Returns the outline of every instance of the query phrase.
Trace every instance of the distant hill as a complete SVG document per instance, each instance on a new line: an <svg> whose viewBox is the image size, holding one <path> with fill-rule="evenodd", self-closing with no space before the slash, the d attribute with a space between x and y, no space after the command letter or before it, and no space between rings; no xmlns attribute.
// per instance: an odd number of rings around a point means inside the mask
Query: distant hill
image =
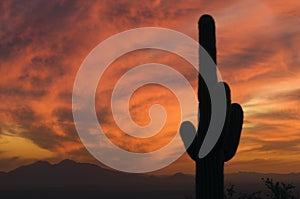
<svg viewBox="0 0 300 199"><path fill-rule="evenodd" d="M26 196L26 198L84 198L91 198L112 199L117 198L128 199L140 198L147 199L162 198L182 199L193 194L194 188L194 182L192 176L181 174L176 174L172 176L152 176L137 174L131 174L105 169L98 166L86 163L77 163L71 160L65 160L61 162L53 165L47 162L40 161L30 165L20 167L8 173L0 173L0 192L1 198L22 198ZM4 195L7 197L2 197Z"/></svg>
<svg viewBox="0 0 300 199"><path fill-rule="evenodd" d="M178 173L171 176L152 176L140 174L132 174L109 170L92 164L84 163L78 163L71 160L65 160L57 164L51 164L45 161L41 161L25 166L20 167L10 172L0 172L0 192L1 198L79 198L91 198L112 199L116 198L129 199L180 199L191 198L194 193L194 176ZM278 181L293 182L299 189L300 185L300 173L290 174L265 174L240 172L226 175L226 183L231 183L235 185L237 191L249 192L264 188L261 178L271 177Z"/></svg>

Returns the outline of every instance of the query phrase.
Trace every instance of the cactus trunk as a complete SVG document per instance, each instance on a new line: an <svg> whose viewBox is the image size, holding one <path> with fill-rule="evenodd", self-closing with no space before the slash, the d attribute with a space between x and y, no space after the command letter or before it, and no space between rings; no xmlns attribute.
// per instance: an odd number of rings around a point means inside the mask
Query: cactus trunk
<svg viewBox="0 0 300 199"><path fill-rule="evenodd" d="M224 179L223 169L224 167L224 163L225 162L221 163L219 158L218 157L210 156L196 162L196 199L219 199L223 198L224 194L224 183L223 185Z"/></svg>
<svg viewBox="0 0 300 199"><path fill-rule="evenodd" d="M196 160L196 199L222 199L224 195L224 158L222 152L219 150L214 149L209 155L202 159ZM216 52L215 31L215 27L212 17L204 16L200 18L198 26L199 30L199 44L203 47L213 60L216 65ZM207 128L210 122L211 110L211 102L209 96L207 96L208 90L204 81L199 74L198 96L200 112L200 116L201 120L199 123L198 131L198 135L201 141L203 140L206 135ZM204 52L199 48L199 67L200 75L202 70L204 70L204 64L202 61L205 56L200 53ZM217 76L211 81L217 82Z"/></svg>

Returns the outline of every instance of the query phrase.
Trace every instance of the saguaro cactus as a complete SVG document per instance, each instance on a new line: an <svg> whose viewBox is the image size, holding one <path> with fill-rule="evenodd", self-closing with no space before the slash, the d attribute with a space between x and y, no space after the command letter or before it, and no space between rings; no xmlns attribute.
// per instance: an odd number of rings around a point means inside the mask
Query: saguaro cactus
<svg viewBox="0 0 300 199"><path fill-rule="evenodd" d="M188 154L196 162L196 199L222 199L224 196L224 162L228 161L235 155L239 142L243 121L243 111L240 105L235 103L231 104L230 88L226 83L217 81L217 75L215 74L215 80L216 86L223 84L225 88L227 101L227 106L225 123L221 134L215 146L206 157L200 159L198 155L210 123L211 113L211 101L207 86L201 76L199 75L198 91L199 109L200 119L197 133L194 128L189 128L189 131L195 131L196 135L191 145L187 149ZM199 21L199 40L200 44L208 53L216 64L215 27L213 18L208 15L203 15ZM201 68L206 66L201 64L201 53L200 55L200 74L201 72ZM181 130L181 134L185 132ZM184 139L184 135L182 135L183 141Z"/></svg>

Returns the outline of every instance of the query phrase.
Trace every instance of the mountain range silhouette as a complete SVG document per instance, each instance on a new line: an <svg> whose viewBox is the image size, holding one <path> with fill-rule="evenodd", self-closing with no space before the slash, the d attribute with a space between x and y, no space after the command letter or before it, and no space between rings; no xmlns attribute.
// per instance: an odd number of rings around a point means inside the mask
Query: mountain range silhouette
<svg viewBox="0 0 300 199"><path fill-rule="evenodd" d="M111 170L87 163L78 163L72 160L64 160L57 164L51 164L45 161L39 161L29 165L23 166L9 172L0 172L0 190L1 198L91 198L112 199L116 198L131 199L139 198L148 199L158 199L162 198L183 199L193 197L194 191L194 176L180 173L172 175L161 176L141 174L132 174ZM260 179L263 177L269 177L279 181L292 182L299 188L300 186L300 173L282 174L266 174L247 172L239 172L225 175L225 184L228 183L236 185L236 190L244 192L251 192L259 189L263 190L264 186Z"/></svg>

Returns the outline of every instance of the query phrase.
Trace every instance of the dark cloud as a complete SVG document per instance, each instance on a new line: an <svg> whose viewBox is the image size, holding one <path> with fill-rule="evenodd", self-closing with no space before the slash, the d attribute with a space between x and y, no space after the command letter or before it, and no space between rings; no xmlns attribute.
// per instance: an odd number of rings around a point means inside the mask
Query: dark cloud
<svg viewBox="0 0 300 199"><path fill-rule="evenodd" d="M277 94L274 96L272 96L273 100L274 98L278 100L293 101L300 101L300 89L296 88L298 89L294 89L290 91L282 91L281 93Z"/></svg>
<svg viewBox="0 0 300 199"><path fill-rule="evenodd" d="M259 159L254 156L253 157L249 157L249 159L247 160L239 161L237 160L228 162L225 167L225 171L229 172L244 171L253 171L253 165L255 165L255 172L268 173L278 173L278 171L282 171L280 172L285 173L295 172L294 168L300 168L300 164L299 161L291 160L288 161L280 159L280 157L274 158L275 159L269 158L263 159ZM298 172L298 170L295 171ZM253 158L252 160L250 159Z"/></svg>
<svg viewBox="0 0 300 199"><path fill-rule="evenodd" d="M32 99L36 99L44 96L47 94L46 90L43 88L34 89L30 90L25 89L21 87L16 87L13 85L10 86L12 87L4 87L0 86L0 94L1 96L10 97L19 97L24 99L28 98Z"/></svg>
<svg viewBox="0 0 300 199"><path fill-rule="evenodd" d="M55 109L52 113L53 117L56 117L59 123L60 122L73 122L73 118L72 109L64 108L59 108Z"/></svg>
<svg viewBox="0 0 300 199"><path fill-rule="evenodd" d="M292 155L292 153L299 153L300 151L300 139L294 139L296 140L284 141L270 141L264 142L262 147L261 147L256 150L263 151L290 151Z"/></svg>
<svg viewBox="0 0 300 199"><path fill-rule="evenodd" d="M59 100L63 100L65 102L70 102L71 104L72 100L72 92L70 91L63 91L58 93L58 98Z"/></svg>
<svg viewBox="0 0 300 199"><path fill-rule="evenodd" d="M21 106L23 107L13 109L11 112L13 116L13 117L18 124L22 124L27 126L27 125L31 126L30 125L35 122L39 122L41 119L41 117L37 115L37 114L33 109L28 106Z"/></svg>
<svg viewBox="0 0 300 199"><path fill-rule="evenodd" d="M55 131L49 126L45 125L39 125L35 127L29 127L26 132L24 132L23 131L22 136L27 138L31 140L36 144L42 148L50 150L52 149L52 150L61 145L62 143L60 142L64 140L63 137L56 135Z"/></svg>
<svg viewBox="0 0 300 199"><path fill-rule="evenodd" d="M69 132L65 132L64 131L65 135L59 135L53 128L53 126L40 124L41 125L32 126L26 129L26 131L22 132L21 135L26 138L31 140L36 144L42 148L53 151L57 151L55 150L60 147L64 147L64 142L68 142L67 141L71 142L78 143L79 140L78 137L74 131ZM68 126L67 126L69 130L75 130L73 127L73 129Z"/></svg>
<svg viewBox="0 0 300 199"><path fill-rule="evenodd" d="M298 154L300 151L300 139L285 140L271 141L267 141L255 138L251 138L253 143L259 144L262 146L257 147L247 150L242 151L241 153L252 152L264 152L275 151L279 153L283 151L288 152L289 152L292 154ZM248 141L251 140L251 139L248 139Z"/></svg>
<svg viewBox="0 0 300 199"><path fill-rule="evenodd" d="M10 134L7 135L17 135L28 139L40 147L48 150L55 151L59 148L64 147L64 142L70 142L76 144L80 143L79 138L76 132L75 126L73 122L71 110L62 108L53 111L53 117L58 120L52 120L52 122L47 122L44 117L36 113L33 109L28 106L22 106L22 107L11 109L13 110L6 110L11 115L18 127L17 129L15 125L5 125L7 126L0 125L0 127L6 129ZM0 134L5 134L2 130ZM56 126L57 128L53 127Z"/></svg>
<svg viewBox="0 0 300 199"><path fill-rule="evenodd" d="M265 121L261 121L259 122L255 122L253 123L255 124L250 127L244 127L245 131L246 129L248 133L249 131L249 134L256 134L258 132L270 132L270 131L274 132L278 132L282 131L283 128L287 128L290 126L287 124L281 124L283 123L276 125L277 124L272 124L264 122ZM252 123L251 121L250 123Z"/></svg>
<svg viewBox="0 0 300 199"><path fill-rule="evenodd" d="M109 106L108 108L101 107L101 109L96 109L96 113L98 120L101 124L110 124L112 121L112 113Z"/></svg>
<svg viewBox="0 0 300 199"><path fill-rule="evenodd" d="M35 88L36 89L40 88L45 89L47 88L54 83L53 81L65 75L67 71L67 69L64 65L62 61L60 56L56 55L50 55L52 56L44 57L36 56L31 59L31 63L25 66L24 67L22 72L19 76L18 79L20 84L24 83L28 83L31 85L31 89Z"/></svg>
<svg viewBox="0 0 300 199"><path fill-rule="evenodd" d="M220 67L221 71L223 68L229 71L234 71L235 74L239 74L239 72L245 69L250 70L248 69L255 68L256 68L257 64L265 62L271 57L273 56L276 51L277 50L273 48L269 48L262 43L263 42L262 40L258 40L258 41L247 44L246 45L248 46L243 47L239 52L235 54L231 54L224 57L222 59L220 62L221 63ZM256 76L252 77L255 78ZM246 80L249 81L249 79Z"/></svg>

